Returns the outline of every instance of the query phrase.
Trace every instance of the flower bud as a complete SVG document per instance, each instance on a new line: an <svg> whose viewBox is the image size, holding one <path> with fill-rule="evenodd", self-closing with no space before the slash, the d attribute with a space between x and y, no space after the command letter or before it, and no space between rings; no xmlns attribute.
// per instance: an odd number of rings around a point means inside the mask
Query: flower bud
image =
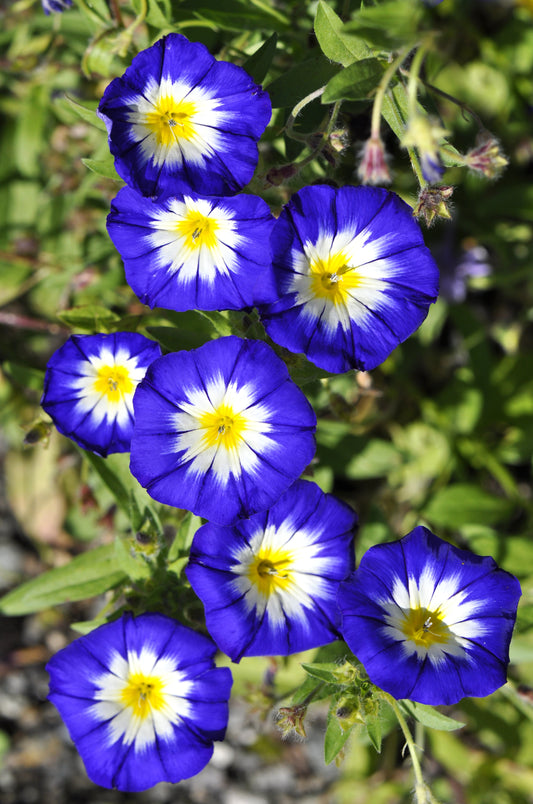
<svg viewBox="0 0 533 804"><path fill-rule="evenodd" d="M358 176L363 184L378 185L389 184L391 181L391 175L387 163L387 157L381 137L370 137L363 146L360 163L357 172Z"/></svg>
<svg viewBox="0 0 533 804"><path fill-rule="evenodd" d="M440 146L439 141L449 133L435 121L417 114L410 120L401 144L406 147L416 147L420 156L422 172L425 180L430 183L434 183L440 181L445 169L440 156Z"/></svg>
<svg viewBox="0 0 533 804"><path fill-rule="evenodd" d="M277 725L280 729L283 737L288 737L293 731L302 738L306 738L306 734L304 726L304 720L307 710L305 705L302 704L289 707L283 707L279 709L277 717Z"/></svg>
<svg viewBox="0 0 533 804"><path fill-rule="evenodd" d="M475 148L468 151L465 157L465 164L471 169L479 173L488 178L496 178L508 164L508 160L502 151L498 142L495 137L489 136L484 138Z"/></svg>
<svg viewBox="0 0 533 804"><path fill-rule="evenodd" d="M294 176L298 171L297 166L291 163L286 165L271 168L266 175L266 181L270 184L277 186L280 185Z"/></svg>
<svg viewBox="0 0 533 804"><path fill-rule="evenodd" d="M454 186L441 186L437 187L427 187L422 190L419 196L417 204L413 211L413 216L419 218L423 218L428 226L431 226L437 218L450 219L451 215L448 202L452 195L454 190Z"/></svg>

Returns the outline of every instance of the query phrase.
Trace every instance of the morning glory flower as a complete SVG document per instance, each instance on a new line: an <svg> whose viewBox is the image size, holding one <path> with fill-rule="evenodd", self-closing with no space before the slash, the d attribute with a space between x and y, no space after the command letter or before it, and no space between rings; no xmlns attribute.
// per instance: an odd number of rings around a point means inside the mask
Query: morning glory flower
<svg viewBox="0 0 533 804"><path fill-rule="evenodd" d="M193 588L204 604L208 631L221 650L237 662L242 656L261 655L285 655L327 644L339 637L336 595L340 583L354 568L353 537L357 522L356 513L347 505L309 481L297 480L268 511L256 514L232 527L223 527L211 524L204 525L195 534L186 572Z"/></svg>
<svg viewBox="0 0 533 804"><path fill-rule="evenodd" d="M128 614L81 637L53 656L46 668L50 675L50 699L59 711L82 758L91 781L103 787L132 792L145 790L162 781L175 783L197 774L209 761L213 752L213 740L223 740L226 728L232 677L229 668L215 668L213 658L217 649L212 641L164 615L149 613L135 618Z"/></svg>
<svg viewBox="0 0 533 804"><path fill-rule="evenodd" d="M398 542L373 546L364 555L357 570L340 587L338 600L342 615L342 634L350 648L363 664L372 682L398 699L406 698L425 704L440 705L456 703L465 696L487 696L505 683L509 646L521 592L518 580L512 575L500 569L491 557L481 557L448 544L423 527L418 527Z"/></svg>
<svg viewBox="0 0 533 804"><path fill-rule="evenodd" d="M193 309L207 310L240 309L275 300L276 293L271 266L270 235L274 220L266 203L258 197L247 195L226 198L204 197L193 194L181 195L157 203L128 188L123 188L114 199L107 222L108 231L124 262L127 281L141 301L152 307L156 306L181 311Z"/></svg>
<svg viewBox="0 0 533 804"><path fill-rule="evenodd" d="M294 352L302 352L317 366L331 372L344 372L352 368L368 370L376 367L421 324L438 293L438 270L423 240L421 230L412 217L412 210L395 194L379 188L349 186L337 189L327 186L315 185L304 188L294 195L275 223L272 236L274 269L279 289L279 300L260 309L262 320L269 335L277 343Z"/></svg>
<svg viewBox="0 0 533 804"><path fill-rule="evenodd" d="M171 33L137 55L122 77L114 79L107 87L99 107L99 113L106 125L117 172L127 183L145 195L159 198L192 191L205 195L233 195L252 179L258 158L257 142L271 118L271 105L268 96L241 67L215 59L203 44L189 42L183 35Z"/></svg>
<svg viewBox="0 0 533 804"><path fill-rule="evenodd" d="M306 397L292 381L285 365L266 343L229 336L209 342L195 350L169 354L154 362L139 385L134 399L135 423L131 452L131 471L152 497L161 502L188 510L219 524L233 524L237 519L268 508L297 479L314 455L316 417Z"/></svg>
<svg viewBox="0 0 533 804"><path fill-rule="evenodd" d="M50 416L59 432L75 441L79 446L102 455L129 450L133 426L133 396L138 383L143 378L149 364L162 354L159 344L137 333L118 332L104 335L74 335L50 357L46 370L41 405Z"/></svg>
<svg viewBox="0 0 533 804"><path fill-rule="evenodd" d="M44 12L48 15L52 13L61 13L66 10L72 6L72 0L41 0Z"/></svg>

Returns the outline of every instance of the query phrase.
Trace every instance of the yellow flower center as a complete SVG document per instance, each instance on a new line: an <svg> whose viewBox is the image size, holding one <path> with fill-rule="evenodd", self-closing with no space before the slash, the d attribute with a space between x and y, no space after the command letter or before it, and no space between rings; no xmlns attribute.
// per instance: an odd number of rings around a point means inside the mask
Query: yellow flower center
<svg viewBox="0 0 533 804"><path fill-rule="evenodd" d="M212 248L216 246L218 241L216 233L219 228L217 220L204 215L196 211L190 210L184 219L179 221L176 226L178 233L186 239L186 244L189 249L198 249L204 246L208 248Z"/></svg>
<svg viewBox="0 0 533 804"><path fill-rule="evenodd" d="M145 114L145 123L149 130L156 136L157 144L166 147L176 144L181 140L192 140L195 134L195 129L193 124L196 106L192 101L177 101L171 96L161 96L154 106L154 111Z"/></svg>
<svg viewBox="0 0 533 804"><path fill-rule="evenodd" d="M101 367L97 373L97 377L94 383L94 391L106 397L109 402L119 402L123 394L130 394L134 389L134 384L130 377L129 370L122 366L111 366L107 365Z"/></svg>
<svg viewBox="0 0 533 804"><path fill-rule="evenodd" d="M433 612L423 607L419 607L411 610L406 614L402 629L407 638L412 641L418 646L428 648L432 645L438 643L444 644L448 642L452 635L449 628L443 620L439 610Z"/></svg>
<svg viewBox="0 0 533 804"><path fill-rule="evenodd" d="M348 258L342 251L337 253L328 255L325 259L319 259L310 263L311 291L316 297L326 299L336 305L344 303L349 291L361 285L361 280L357 273L357 268L347 264Z"/></svg>
<svg viewBox="0 0 533 804"><path fill-rule="evenodd" d="M293 559L291 553L285 549L262 547L254 558L248 569L247 576L256 588L259 594L267 598L279 589L285 589L292 584L291 572Z"/></svg>
<svg viewBox="0 0 533 804"><path fill-rule="evenodd" d="M200 418L200 425L204 429L203 440L203 445L205 448L217 446L221 446L228 450L236 449L243 439L243 433L246 428L247 422L246 418L241 414L235 413L231 407L224 402L213 412L204 413Z"/></svg>
<svg viewBox="0 0 533 804"><path fill-rule="evenodd" d="M143 720L150 715L153 710L162 710L165 706L165 697L163 693L163 683L159 677L155 676L147 676L140 672L136 672L129 675L126 685L120 693L120 700L125 706L133 708L133 715Z"/></svg>

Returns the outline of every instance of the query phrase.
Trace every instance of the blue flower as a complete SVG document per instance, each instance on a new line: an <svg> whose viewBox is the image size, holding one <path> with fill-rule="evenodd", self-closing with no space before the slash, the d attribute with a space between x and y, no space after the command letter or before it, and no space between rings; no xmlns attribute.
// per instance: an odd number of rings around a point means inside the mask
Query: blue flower
<svg viewBox="0 0 533 804"><path fill-rule="evenodd" d="M149 364L162 354L159 345L139 334L125 332L106 335L73 335L49 360L45 376L41 405L50 416L59 432L69 437L82 447L104 456L110 453L129 451L133 425L133 397L136 386L143 377Z"/></svg>
<svg viewBox="0 0 533 804"><path fill-rule="evenodd" d="M152 307L157 306L181 311L192 309L210 310L239 309L274 300L277 296L271 266L270 235L274 220L266 203L256 196L244 195L228 198L203 197L193 194L182 195L157 203L128 188L123 188L113 201L107 225L109 233L124 261L127 281L141 300Z"/></svg>
<svg viewBox="0 0 533 804"><path fill-rule="evenodd" d="M41 0L44 12L48 15L52 13L61 13L72 6L72 0Z"/></svg>
<svg viewBox="0 0 533 804"><path fill-rule="evenodd" d="M197 774L209 761L213 752L213 741L224 739L228 716L228 701L232 683L231 671L226 668L215 668L213 658L217 648L210 639L161 614L144 614L136 618L126 614L118 620L100 627L77 640L53 656L47 666L50 677L50 699L59 711L82 758L90 779L103 787L132 792L145 790L162 781L175 783Z"/></svg>
<svg viewBox="0 0 533 804"><path fill-rule="evenodd" d="M333 496L322 492L314 483L299 480L267 511L255 515L231 528L208 524L200 528L195 535L186 574L205 607L207 629L221 650L237 661L244 655L285 655L326 644L339 637L336 595L340 583L354 568L353 534L358 520L355 512Z"/></svg>
<svg viewBox="0 0 533 804"><path fill-rule="evenodd" d="M445 170L445 168L438 152L436 151L423 151L420 155L421 168L424 179L431 184L440 182Z"/></svg>
<svg viewBox="0 0 533 804"><path fill-rule="evenodd" d="M437 705L452 704L467 696L487 696L505 683L509 646L521 592L518 579L498 567L492 558L478 556L448 544L423 527L417 527L400 541L373 547L364 555L356 572L340 586L338 600L342 615L342 631L345 641L363 664L372 682L396 698L408 698L421 703Z"/></svg>
<svg viewBox="0 0 533 804"><path fill-rule="evenodd" d="M279 301L261 308L260 312L268 333L274 341L294 352L302 352L319 367L332 372L344 372L351 368L367 370L376 367L421 324L438 293L438 270L423 240L419 225L412 219L412 210L396 195L383 189L364 187L346 187L336 190L328 186L314 185L297 192L276 221L272 234L274 267L279 287Z"/></svg>
<svg viewBox="0 0 533 804"><path fill-rule="evenodd" d="M209 342L196 350L169 354L153 363L134 395L135 426L131 450L131 471L152 497L164 503L189 510L219 524L232 524L239 518L268 508L298 477L314 456L316 417L305 396L291 380L285 365L265 343L230 336Z"/></svg>
<svg viewBox="0 0 533 804"><path fill-rule="evenodd" d="M170 34L136 56L123 76L113 80L106 89L98 111L106 125L117 172L130 185L145 195L159 198L192 191L205 195L228 195L236 193L252 178L258 159L257 142L270 120L271 106L268 96L242 68L227 62L216 61L203 44L190 42L181 34Z"/></svg>

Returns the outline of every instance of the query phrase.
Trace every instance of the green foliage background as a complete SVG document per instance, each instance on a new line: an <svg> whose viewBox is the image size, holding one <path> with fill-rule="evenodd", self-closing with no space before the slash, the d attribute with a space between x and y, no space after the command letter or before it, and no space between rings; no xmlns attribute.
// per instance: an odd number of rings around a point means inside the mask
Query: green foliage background
<svg viewBox="0 0 533 804"><path fill-rule="evenodd" d="M526 804L533 801L533 711L529 686L533 686L533 563L531 462L533 443L533 8L531 2L446 0L434 9L412 0L359 3L242 0L136 0L130 3L80 0L65 14L46 17L38 3L19 0L5 14L0 36L3 51L1 84L0 239L0 423L7 443L6 472L9 502L43 567L59 567L28 586L16 587L24 578L10 578L16 590L0 604L5 615L24 615L108 591L106 609L94 620L73 625L82 634L121 606L164 610L193 623L202 618L181 573L198 518L154 504L129 476L127 456L83 457L69 441L51 431L39 407L45 363L71 332L143 331L170 349L191 348L227 332L265 338L253 314L149 311L134 297L104 226L110 203L121 183L115 173L103 125L93 113L109 79L122 73L134 54L167 32L178 31L204 44L217 56L243 65L271 94L275 115L260 145L260 165L248 190L264 196L276 213L297 188L313 182L357 183L358 148L368 136L373 96L391 51L414 48L433 31L425 67L425 80L471 109L501 142L510 164L499 181L488 181L451 162L443 181L455 187L451 220L437 222L425 235L447 283L453 279L459 259L472 248L484 247L491 274L467 281L464 301L441 297L420 329L372 374L329 376L285 352L292 373L319 414L317 457L308 476L354 505L362 524L355 548L359 556L373 544L399 537L421 522L457 545L494 558L522 581L523 594L511 656L510 685L486 700L468 699L447 713L466 724L460 731L428 730L425 759L434 794L442 801L475 804ZM408 802L410 781L397 755L398 734L390 733L381 756L371 747L372 735L359 726L352 732L336 794L338 802ZM397 142L405 122L404 78L401 74L383 110L382 133L391 156L392 188L414 206L419 189L406 152ZM473 146L477 130L473 116L440 93L421 88L420 105L450 132L448 141L462 153ZM263 675L266 660L253 659L233 669L240 693ZM278 693L283 694L304 680L299 657L280 669ZM326 93L306 106L295 123L296 140L283 129L291 111L303 98L327 83ZM305 165L288 182L269 182L277 168L302 159ZM333 140L319 143L334 101L342 101ZM337 741L326 758L333 759L345 733Z"/></svg>

